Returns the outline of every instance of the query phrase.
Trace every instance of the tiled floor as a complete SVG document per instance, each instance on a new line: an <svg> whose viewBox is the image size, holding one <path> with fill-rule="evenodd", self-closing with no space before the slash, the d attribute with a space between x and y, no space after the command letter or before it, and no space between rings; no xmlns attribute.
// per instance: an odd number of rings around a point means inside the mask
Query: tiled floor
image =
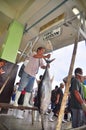
<svg viewBox="0 0 86 130"><path fill-rule="evenodd" d="M41 122L35 119L33 126L32 124L32 117L31 112L27 111L24 112L24 119L17 119L13 114L13 110L9 110L8 114L1 114L0 117L0 130L42 130L41 123ZM45 115L45 119L44 123L45 127L45 130L56 130L57 119L56 117L54 122L50 122L48 119L48 115ZM68 123L62 123L62 130L65 130L70 128L71 127L71 123L67 122Z"/></svg>

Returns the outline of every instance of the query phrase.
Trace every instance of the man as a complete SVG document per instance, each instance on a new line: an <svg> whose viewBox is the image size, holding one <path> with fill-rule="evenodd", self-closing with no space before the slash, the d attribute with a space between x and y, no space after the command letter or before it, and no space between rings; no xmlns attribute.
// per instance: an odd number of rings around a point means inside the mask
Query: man
<svg viewBox="0 0 86 130"><path fill-rule="evenodd" d="M71 83L70 91L71 99L70 101L72 114L72 127L75 128L79 127L83 125L83 118L84 114L83 110L86 110L86 106L84 102L83 93L82 87L81 83L83 82L83 72L81 68L76 68L74 74L75 72L75 77L72 78Z"/></svg>
<svg viewBox="0 0 86 130"><path fill-rule="evenodd" d="M54 88L51 92L51 109L53 110L55 106L55 103L57 98L57 94L58 86L56 84L55 89Z"/></svg>
<svg viewBox="0 0 86 130"><path fill-rule="evenodd" d="M54 114L53 109L54 111L55 103L57 98L57 94L58 86L56 84L55 89L54 88L51 92L51 110L49 116L49 121L53 122L54 121L53 118Z"/></svg>
<svg viewBox="0 0 86 130"><path fill-rule="evenodd" d="M55 121L53 119L53 115L57 117L58 116L61 105L63 97L63 90L62 89L64 88L64 84L62 83L60 83L60 87L56 86L55 91L57 93L54 94L55 98L54 96L55 99L53 101L54 103L53 106L54 104L53 109L50 113L49 118L50 121ZM64 120L63 118L63 122L66 122ZM52 99L51 100L52 102Z"/></svg>
<svg viewBox="0 0 86 130"><path fill-rule="evenodd" d="M0 75L6 72L2 69L3 65L4 67L6 63L7 62L1 59L0 60Z"/></svg>
<svg viewBox="0 0 86 130"><path fill-rule="evenodd" d="M44 59L46 58L50 58L50 54L46 55L44 55L45 51L45 48L41 47L40 46L37 50L37 53L33 53L30 55L28 64L25 66L24 71L21 78L18 90L16 94L14 105L17 106L18 106L18 100L20 96L22 90L24 90L24 87L26 92L24 99L24 103L23 105L25 106L32 107L29 103L29 102L31 95L31 94L33 87L36 75L38 72L39 67L42 67L40 68L45 69L46 67L43 62L43 57Z"/></svg>
<svg viewBox="0 0 86 130"><path fill-rule="evenodd" d="M57 116L60 110L61 105L63 97L63 90L62 89L64 88L64 84L62 83L60 83L60 86L57 91L57 97L55 102L55 106L54 110L53 110L56 116Z"/></svg>

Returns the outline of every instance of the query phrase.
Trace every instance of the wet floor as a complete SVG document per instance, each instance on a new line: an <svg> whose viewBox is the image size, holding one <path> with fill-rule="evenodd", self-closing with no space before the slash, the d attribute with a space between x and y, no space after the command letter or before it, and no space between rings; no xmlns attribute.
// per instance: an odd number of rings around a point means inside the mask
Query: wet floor
<svg viewBox="0 0 86 130"><path fill-rule="evenodd" d="M8 114L0 114L0 130L42 130L41 123L38 119L34 117L35 119L34 123L32 125L32 115L30 111L25 111L23 114L24 118L22 119L17 119L13 114L13 110L9 110ZM56 130L57 119L56 117L54 118L55 120L54 122L50 122L48 119L48 115L45 115L45 119L44 124L45 130ZM69 122L65 122L67 123L62 123L62 127L61 130L66 130L70 128L71 128L71 123Z"/></svg>

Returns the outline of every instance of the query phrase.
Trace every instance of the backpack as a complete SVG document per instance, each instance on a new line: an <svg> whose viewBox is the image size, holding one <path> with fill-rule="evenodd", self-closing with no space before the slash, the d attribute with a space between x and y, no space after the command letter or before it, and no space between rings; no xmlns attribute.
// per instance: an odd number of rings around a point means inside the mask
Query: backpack
<svg viewBox="0 0 86 130"><path fill-rule="evenodd" d="M18 103L19 105L23 105L24 99L25 94L22 94L21 92L20 98L19 96Z"/></svg>
<svg viewBox="0 0 86 130"><path fill-rule="evenodd" d="M19 71L18 76L21 77L24 70L25 66L23 63Z"/></svg>
<svg viewBox="0 0 86 130"><path fill-rule="evenodd" d="M55 103L55 102L57 98L57 91L56 90L52 90L51 95L51 102Z"/></svg>

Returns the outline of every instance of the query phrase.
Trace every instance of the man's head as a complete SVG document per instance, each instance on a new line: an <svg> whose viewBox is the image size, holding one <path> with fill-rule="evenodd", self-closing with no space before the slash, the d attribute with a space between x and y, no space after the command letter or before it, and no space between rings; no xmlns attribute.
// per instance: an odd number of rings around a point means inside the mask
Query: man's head
<svg viewBox="0 0 86 130"><path fill-rule="evenodd" d="M43 47L38 47L37 49L37 53L43 54L44 52L45 54L45 48Z"/></svg>
<svg viewBox="0 0 86 130"><path fill-rule="evenodd" d="M83 82L83 70L82 69L78 67L79 68L76 68L74 72L75 74L75 75L80 82Z"/></svg>
<svg viewBox="0 0 86 130"><path fill-rule="evenodd" d="M64 88L64 83L60 83L60 88Z"/></svg>
<svg viewBox="0 0 86 130"><path fill-rule="evenodd" d="M58 89L58 86L56 84L55 89Z"/></svg>
<svg viewBox="0 0 86 130"><path fill-rule="evenodd" d="M79 68L76 68L74 74L75 72L75 76L80 75L78 76L83 76L83 72L81 68L77 67Z"/></svg>
<svg viewBox="0 0 86 130"><path fill-rule="evenodd" d="M5 65L6 61L2 60L0 60L0 67L3 67Z"/></svg>

